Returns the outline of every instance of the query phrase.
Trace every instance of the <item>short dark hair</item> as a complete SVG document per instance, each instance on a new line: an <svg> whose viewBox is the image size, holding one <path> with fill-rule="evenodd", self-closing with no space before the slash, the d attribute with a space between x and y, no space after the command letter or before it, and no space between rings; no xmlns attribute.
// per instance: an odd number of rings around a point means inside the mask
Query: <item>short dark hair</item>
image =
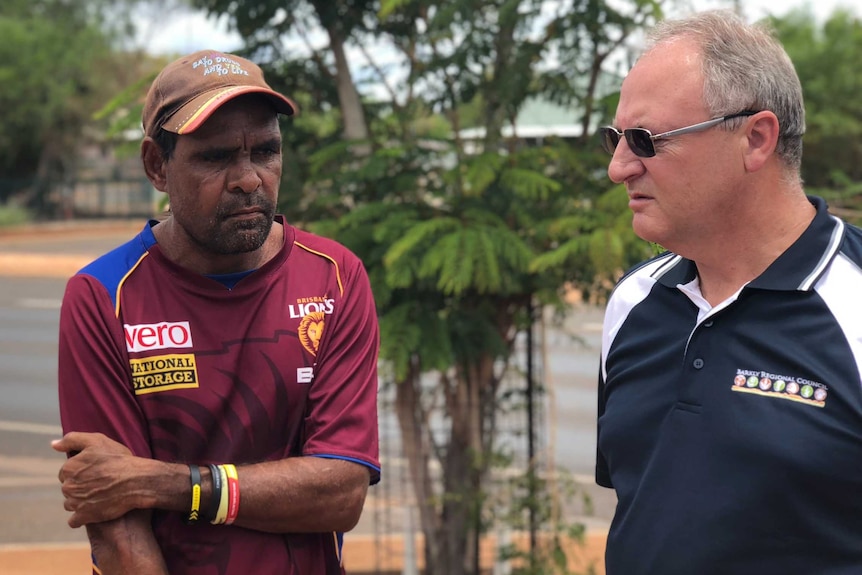
<svg viewBox="0 0 862 575"><path fill-rule="evenodd" d="M165 160L169 160L171 157L176 147L177 140L179 136L176 134L163 129L159 128L156 134L153 138L155 142L161 150Z"/></svg>

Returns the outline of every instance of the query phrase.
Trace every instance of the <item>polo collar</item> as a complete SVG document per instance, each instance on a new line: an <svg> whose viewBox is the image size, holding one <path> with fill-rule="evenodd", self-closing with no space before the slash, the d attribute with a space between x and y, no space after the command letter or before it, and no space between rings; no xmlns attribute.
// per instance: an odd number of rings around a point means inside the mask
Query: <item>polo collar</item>
<svg viewBox="0 0 862 575"><path fill-rule="evenodd" d="M747 285L751 288L785 291L806 291L811 290L838 252L844 237L844 222L828 213L827 203L821 198L814 196L808 196L809 201L816 207L816 215L804 233L760 275ZM677 285L689 283L697 276L696 263L678 255L668 254L666 262L653 273L653 277L664 286L675 289Z"/></svg>

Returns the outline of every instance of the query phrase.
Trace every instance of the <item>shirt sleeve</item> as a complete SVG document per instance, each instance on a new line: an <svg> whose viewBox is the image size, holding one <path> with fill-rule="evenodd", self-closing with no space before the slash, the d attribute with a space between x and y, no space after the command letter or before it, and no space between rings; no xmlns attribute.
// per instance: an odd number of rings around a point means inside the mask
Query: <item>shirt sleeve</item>
<svg viewBox="0 0 862 575"><path fill-rule="evenodd" d="M598 379L598 395L597 418L597 432L596 461L595 480L598 485L609 488L613 488L606 460L599 446L601 438L601 418L605 410L605 396L604 392L605 384L603 374L600 367Z"/></svg>
<svg viewBox="0 0 862 575"><path fill-rule="evenodd" d="M131 383L131 376L121 323L115 315L113 305L105 287L94 277L84 274L71 277L67 284L60 313L58 367L58 387L60 412L63 431L99 432L129 448L135 456L152 457L146 430L146 420L135 399Z"/></svg>
<svg viewBox="0 0 862 575"><path fill-rule="evenodd" d="M349 266L342 297L330 325L326 326L315 368L314 380L309 393L309 405L306 415L303 454L356 461L369 467L372 471L371 484L377 483L380 478L377 411L379 332L376 310L367 274L360 261L356 258Z"/></svg>

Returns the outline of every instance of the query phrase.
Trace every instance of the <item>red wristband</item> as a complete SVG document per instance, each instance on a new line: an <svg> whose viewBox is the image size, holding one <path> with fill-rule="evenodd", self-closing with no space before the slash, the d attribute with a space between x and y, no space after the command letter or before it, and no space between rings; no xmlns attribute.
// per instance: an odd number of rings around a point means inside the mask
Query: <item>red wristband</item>
<svg viewBox="0 0 862 575"><path fill-rule="evenodd" d="M232 524L235 520L238 514L240 498L238 475L235 466L231 464L225 464L224 466L228 479L227 483L228 491L228 505L227 516L225 522L226 525Z"/></svg>

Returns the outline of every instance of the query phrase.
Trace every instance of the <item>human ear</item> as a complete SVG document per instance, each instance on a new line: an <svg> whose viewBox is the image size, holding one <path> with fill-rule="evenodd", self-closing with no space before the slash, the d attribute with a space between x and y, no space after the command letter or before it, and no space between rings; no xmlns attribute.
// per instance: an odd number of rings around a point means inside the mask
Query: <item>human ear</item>
<svg viewBox="0 0 862 575"><path fill-rule="evenodd" d="M162 192L166 192L166 180L165 171L167 160L161 148L152 138L148 136L143 141L141 145L141 156L144 169L147 177L155 188Z"/></svg>
<svg viewBox="0 0 862 575"><path fill-rule="evenodd" d="M747 171L752 172L760 170L774 154L777 144L780 126L776 115L770 111L762 111L748 118L744 125L744 162Z"/></svg>

